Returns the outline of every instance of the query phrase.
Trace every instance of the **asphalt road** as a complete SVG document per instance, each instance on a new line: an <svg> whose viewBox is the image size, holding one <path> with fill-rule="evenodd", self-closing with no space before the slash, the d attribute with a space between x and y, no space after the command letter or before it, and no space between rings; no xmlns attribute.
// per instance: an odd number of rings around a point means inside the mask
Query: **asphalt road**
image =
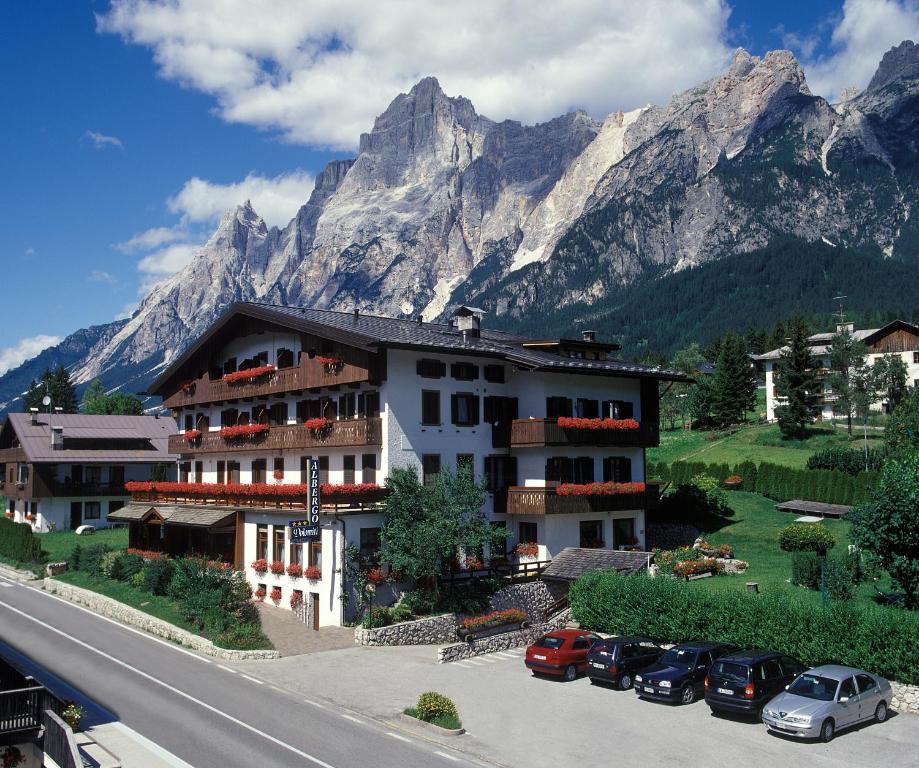
<svg viewBox="0 0 919 768"><path fill-rule="evenodd" d="M26 584L16 584L0 579L0 639L99 705L89 716L97 721L115 715L118 720L196 768L248 768L252 766L318 766L326 768L482 765L479 761L372 718L286 688L282 681L260 681L257 669L245 673L105 619Z"/></svg>

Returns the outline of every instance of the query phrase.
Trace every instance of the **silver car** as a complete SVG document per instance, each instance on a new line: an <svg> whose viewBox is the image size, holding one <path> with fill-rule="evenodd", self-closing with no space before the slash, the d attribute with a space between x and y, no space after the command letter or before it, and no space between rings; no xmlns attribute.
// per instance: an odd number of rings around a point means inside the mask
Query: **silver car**
<svg viewBox="0 0 919 768"><path fill-rule="evenodd" d="M770 731L805 738L818 738L824 742L830 742L837 731L871 720L883 722L887 717L893 690L887 680L859 669L837 665L824 665L810 670L800 675L782 692L769 701L763 709L762 719Z"/></svg>

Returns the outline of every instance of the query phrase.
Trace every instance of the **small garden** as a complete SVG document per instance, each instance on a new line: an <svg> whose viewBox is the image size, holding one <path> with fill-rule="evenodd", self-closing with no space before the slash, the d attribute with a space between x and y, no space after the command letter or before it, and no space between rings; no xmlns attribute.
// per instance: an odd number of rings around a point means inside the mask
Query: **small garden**
<svg viewBox="0 0 919 768"><path fill-rule="evenodd" d="M404 714L421 721L447 730L460 730L462 726L455 703L450 699L442 694L435 692L426 692L421 694L415 707L405 708Z"/></svg>

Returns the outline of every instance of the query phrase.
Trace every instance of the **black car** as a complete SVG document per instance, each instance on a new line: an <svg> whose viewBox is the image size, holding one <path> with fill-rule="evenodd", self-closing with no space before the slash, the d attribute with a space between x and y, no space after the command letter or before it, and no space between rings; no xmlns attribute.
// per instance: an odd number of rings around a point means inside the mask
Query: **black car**
<svg viewBox="0 0 919 768"><path fill-rule="evenodd" d="M592 684L601 681L617 684L622 690L627 690L632 686L634 674L656 662L665 651L650 639L639 636L625 636L600 640L593 645L587 656L587 674Z"/></svg>
<svg viewBox="0 0 919 768"><path fill-rule="evenodd" d="M717 659L710 669L705 681L705 700L714 713L732 713L752 715L759 717L764 706L769 700L779 693L799 675L805 671L805 666L795 659L779 653L759 650L736 651Z"/></svg>
<svg viewBox="0 0 919 768"><path fill-rule="evenodd" d="M711 664L719 657L736 650L736 646L720 643L699 641L680 644L664 652L658 662L634 676L634 689L639 697L686 704L692 703L704 690L704 681Z"/></svg>

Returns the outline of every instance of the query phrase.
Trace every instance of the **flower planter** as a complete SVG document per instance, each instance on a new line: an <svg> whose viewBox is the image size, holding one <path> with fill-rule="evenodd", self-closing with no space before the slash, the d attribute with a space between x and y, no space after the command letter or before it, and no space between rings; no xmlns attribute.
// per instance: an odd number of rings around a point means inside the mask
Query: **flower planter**
<svg viewBox="0 0 919 768"><path fill-rule="evenodd" d="M319 567L315 566L311 566L303 569L303 575L307 580L312 581L319 581L321 578L321 571Z"/></svg>
<svg viewBox="0 0 919 768"><path fill-rule="evenodd" d="M561 429L594 430L629 431L639 429L640 425L638 421L634 419L589 418L567 417L558 417L557 424Z"/></svg>
<svg viewBox="0 0 919 768"><path fill-rule="evenodd" d="M227 440L232 440L260 436L268 433L271 427L267 424L250 424L248 425L240 425L221 428L219 434L222 439Z"/></svg>
<svg viewBox="0 0 919 768"><path fill-rule="evenodd" d="M447 729L433 723L429 723L404 712L400 714L400 719L405 722L412 725L421 727L433 733L448 736L458 736L465 733L465 728L453 729Z"/></svg>
<svg viewBox="0 0 919 768"><path fill-rule="evenodd" d="M257 572L255 573L263 574L268 571L268 564L267 560L263 559L257 559L251 563L251 568Z"/></svg>
<svg viewBox="0 0 919 768"><path fill-rule="evenodd" d="M226 374L222 377L222 381L229 383L247 382L268 374L274 373L276 369L274 365L266 365Z"/></svg>

